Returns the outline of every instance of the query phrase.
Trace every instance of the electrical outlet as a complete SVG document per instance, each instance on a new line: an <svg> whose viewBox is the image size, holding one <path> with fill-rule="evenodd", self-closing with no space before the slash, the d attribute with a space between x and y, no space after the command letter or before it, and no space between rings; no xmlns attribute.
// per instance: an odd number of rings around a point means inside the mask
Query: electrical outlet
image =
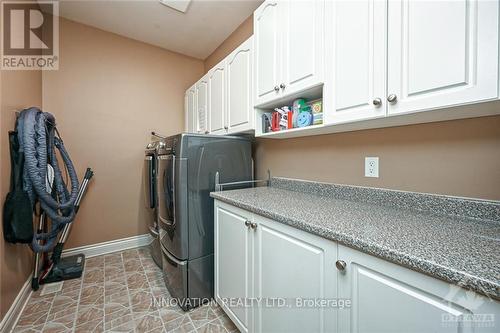
<svg viewBox="0 0 500 333"><path fill-rule="evenodd" d="M373 177L378 178L379 176L379 157L365 157L365 177Z"/></svg>

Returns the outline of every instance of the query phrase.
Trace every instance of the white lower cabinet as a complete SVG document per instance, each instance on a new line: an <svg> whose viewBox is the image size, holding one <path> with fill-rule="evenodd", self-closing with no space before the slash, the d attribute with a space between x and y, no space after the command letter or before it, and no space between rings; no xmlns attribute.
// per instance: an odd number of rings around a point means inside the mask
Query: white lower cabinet
<svg viewBox="0 0 500 333"><path fill-rule="evenodd" d="M235 324L241 332L250 332L249 325L251 318L251 308L236 303L232 301L238 299L244 300L252 298L253 288L252 279L253 263L253 234L244 224L251 222L251 213L226 205L216 203L215 214L215 297L217 301Z"/></svg>
<svg viewBox="0 0 500 333"><path fill-rule="evenodd" d="M485 333L498 332L500 321L500 303L459 287L297 229L215 200L215 296L218 303L242 332L301 332L416 333L478 332Z"/></svg>
<svg viewBox="0 0 500 333"><path fill-rule="evenodd" d="M338 274L338 298L351 299L351 306L349 310L339 311L339 332L348 332L371 333L376 332L393 333L454 332L458 333L475 332L499 332L500 304L476 293L467 291L459 287L355 250L342 245L338 245L338 260L345 263L345 269Z"/></svg>
<svg viewBox="0 0 500 333"><path fill-rule="evenodd" d="M255 332L334 332L336 325L336 310L331 307L319 307L312 303L316 300L332 300L336 298L336 274L335 263L331 259L336 257L336 244L316 236L277 222L255 215L253 222L255 226L254 271L255 297L263 302L260 306L254 308L254 316Z"/></svg>
<svg viewBox="0 0 500 333"><path fill-rule="evenodd" d="M226 204L215 201L215 291L216 299L224 310L242 332L334 332L336 328L336 310L330 307L316 307L313 302L319 299L332 300L336 299L336 275L335 262L331 259L336 257L336 244L316 236L253 214ZM246 304L236 304L237 300ZM236 305L231 307L231 301Z"/></svg>

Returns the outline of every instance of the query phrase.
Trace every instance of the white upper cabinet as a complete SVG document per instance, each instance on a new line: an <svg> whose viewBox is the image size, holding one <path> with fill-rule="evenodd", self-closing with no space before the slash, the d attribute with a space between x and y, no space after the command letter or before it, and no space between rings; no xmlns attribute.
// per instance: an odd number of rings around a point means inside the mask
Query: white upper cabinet
<svg viewBox="0 0 500 333"><path fill-rule="evenodd" d="M227 91L227 120L226 127L228 133L233 133L247 131L254 128L254 114L252 93L253 83L252 61L253 57L253 38L251 37L243 43L226 58L227 68Z"/></svg>
<svg viewBox="0 0 500 333"><path fill-rule="evenodd" d="M282 54L280 62L283 64L280 86L280 88L284 94L290 94L301 91L319 84L323 82L324 52L324 26L325 0L297 0L295 1L285 1L280 4L280 8L283 14L279 24L282 35Z"/></svg>
<svg viewBox="0 0 500 333"><path fill-rule="evenodd" d="M255 67L255 86L256 104L260 104L269 100L275 99L279 92L280 58L281 58L280 51L280 24L279 9L283 6L283 2L273 1L266 1L254 13L254 27L255 49L254 63Z"/></svg>
<svg viewBox="0 0 500 333"><path fill-rule="evenodd" d="M210 130L212 134L225 134L226 112L225 103L226 105L226 89L225 85L226 65L225 59L208 72L208 102L210 114L209 118L210 122Z"/></svg>
<svg viewBox="0 0 500 333"><path fill-rule="evenodd" d="M184 101L184 130L185 132L189 132L189 130L192 114L190 114L189 98L188 91L185 92Z"/></svg>
<svg viewBox="0 0 500 333"><path fill-rule="evenodd" d="M254 12L254 36L235 50L196 84L194 97L187 93L186 108L187 129L194 123L192 132L203 133L228 134L255 130L256 119L274 107L285 105L295 98L323 99L323 125L269 133L256 133L270 138L301 136L483 116L500 114L500 108L491 107L466 109L451 107L499 99L499 0L334 0L265 0ZM411 116L399 117L406 114L416 114ZM190 108L195 110L191 117Z"/></svg>
<svg viewBox="0 0 500 333"><path fill-rule="evenodd" d="M250 37L218 64L211 69L192 87L186 91L185 99L186 127L188 132L207 134L231 134L250 131L254 129L253 88L253 37Z"/></svg>
<svg viewBox="0 0 500 333"><path fill-rule="evenodd" d="M402 0L387 1L369 0L351 1L327 1L327 13L332 19L326 22L327 81L325 95L325 124L335 124L434 109L496 99L498 95L498 18L499 12L498 1L476 0L454 0L432 1ZM437 116L425 120L443 120Z"/></svg>
<svg viewBox="0 0 500 333"><path fill-rule="evenodd" d="M385 116L385 89L386 67L385 47L386 41L386 2L375 0L361 0L357 1L344 0L340 1L327 1L327 16L331 18L326 23L327 47L327 64L329 75L333 82L326 84L329 90L325 95L328 100L329 110L325 114L325 122L336 123Z"/></svg>
<svg viewBox="0 0 500 333"><path fill-rule="evenodd" d="M398 114L468 103L496 98L498 94L498 28L499 2L483 0L439 1L399 1L388 2L388 98L395 100L388 104L388 114Z"/></svg>
<svg viewBox="0 0 500 333"><path fill-rule="evenodd" d="M209 120L208 99L208 75L205 75L202 79L197 82L196 87L196 111L197 109L196 115L197 119L195 132L205 134L209 132L208 124Z"/></svg>
<svg viewBox="0 0 500 333"><path fill-rule="evenodd" d="M196 111L196 88L194 84L193 86L188 89L185 94L185 117L186 121L185 126L185 131L189 133L193 133L197 132L196 129L196 121L197 123L196 116L197 112Z"/></svg>
<svg viewBox="0 0 500 333"><path fill-rule="evenodd" d="M266 1L254 12L255 61L255 105L259 105L300 91L321 84L323 80L324 38L324 14L325 0L298 0L296 1Z"/></svg>

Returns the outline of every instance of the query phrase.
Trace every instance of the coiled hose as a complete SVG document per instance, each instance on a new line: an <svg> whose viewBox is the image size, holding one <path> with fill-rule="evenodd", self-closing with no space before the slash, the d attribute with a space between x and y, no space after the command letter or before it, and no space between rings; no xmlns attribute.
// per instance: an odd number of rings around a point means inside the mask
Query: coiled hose
<svg viewBox="0 0 500 333"><path fill-rule="evenodd" d="M24 153L25 159L23 174L23 188L28 193L33 209L37 202L52 222L50 231L46 233L35 231L31 247L36 252L47 252L55 245L58 233L65 224L72 222L75 216L75 203L78 193L79 184L76 172L72 162L57 132L54 116L37 108L30 108L22 111L17 120L17 127L20 150ZM60 169L56 154L56 147L59 152L69 176L71 185L71 192L69 192ZM51 193L47 192L47 170L49 164L54 169L54 185ZM46 241L44 245L39 244L40 240Z"/></svg>

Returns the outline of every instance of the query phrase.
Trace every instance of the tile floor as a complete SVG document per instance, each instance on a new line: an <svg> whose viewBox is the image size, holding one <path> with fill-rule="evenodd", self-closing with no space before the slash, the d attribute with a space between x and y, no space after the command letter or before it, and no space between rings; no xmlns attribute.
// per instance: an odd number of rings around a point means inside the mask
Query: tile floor
<svg viewBox="0 0 500 333"><path fill-rule="evenodd" d="M150 256L148 248L139 248L87 259L83 278L65 281L61 291L41 296L41 288L31 296L13 332L153 332L238 332L237 328L214 302L203 306L186 313L168 301L170 296L163 282L162 273ZM166 302L162 302L161 306L151 301L153 297L165 297Z"/></svg>

